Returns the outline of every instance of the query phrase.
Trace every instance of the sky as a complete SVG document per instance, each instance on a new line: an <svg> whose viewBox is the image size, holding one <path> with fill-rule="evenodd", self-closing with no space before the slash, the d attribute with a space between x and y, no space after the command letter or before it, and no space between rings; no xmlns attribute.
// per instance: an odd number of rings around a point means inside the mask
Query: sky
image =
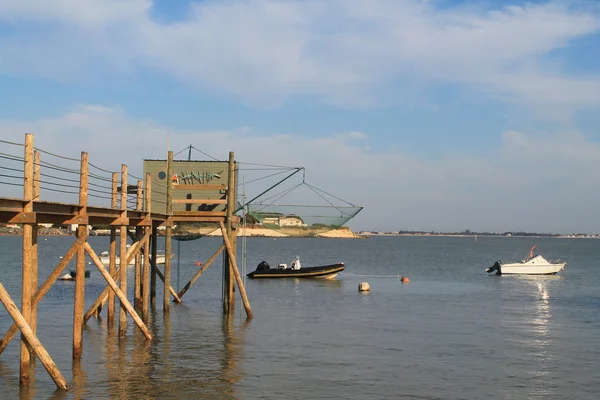
<svg viewBox="0 0 600 400"><path fill-rule="evenodd" d="M306 183L364 209L346 224L353 230L396 230L504 232L600 233L600 130L600 1L407 0L61 0L0 0L0 140L23 143L25 132L35 133L35 146L47 152L77 159L86 150L93 165L116 172L124 162L133 174L142 175L143 159L166 159L167 148L177 152L190 146L223 161L233 150L243 180L250 182L257 173L242 165L304 166L305 170L285 183ZM314 204L301 186L284 200L292 204ZM22 154L19 148L0 142L0 154ZM14 197L10 187L0 185L4 196ZM248 184L248 197L261 190Z"/></svg>

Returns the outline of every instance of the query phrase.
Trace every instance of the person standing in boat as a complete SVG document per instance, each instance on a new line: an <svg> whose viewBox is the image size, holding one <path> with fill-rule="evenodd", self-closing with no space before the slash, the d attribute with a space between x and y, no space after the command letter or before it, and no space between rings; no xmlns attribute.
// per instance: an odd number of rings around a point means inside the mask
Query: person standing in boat
<svg viewBox="0 0 600 400"><path fill-rule="evenodd" d="M296 256L296 258L291 264L291 269L295 270L299 270L301 268L301 264L298 256Z"/></svg>

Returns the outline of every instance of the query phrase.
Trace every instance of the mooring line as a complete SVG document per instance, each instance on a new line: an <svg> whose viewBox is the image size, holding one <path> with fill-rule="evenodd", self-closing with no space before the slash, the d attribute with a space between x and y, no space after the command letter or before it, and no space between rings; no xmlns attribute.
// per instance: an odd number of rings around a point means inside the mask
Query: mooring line
<svg viewBox="0 0 600 400"><path fill-rule="evenodd" d="M392 277L401 279L400 278L404 275L363 275L359 274L345 273L341 272L339 274L341 275L345 275L363 277L371 277L388 278Z"/></svg>

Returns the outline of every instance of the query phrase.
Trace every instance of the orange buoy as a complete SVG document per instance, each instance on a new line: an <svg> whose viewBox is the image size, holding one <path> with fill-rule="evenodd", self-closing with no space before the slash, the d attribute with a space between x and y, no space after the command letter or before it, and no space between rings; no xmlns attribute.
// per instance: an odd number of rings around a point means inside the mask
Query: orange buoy
<svg viewBox="0 0 600 400"><path fill-rule="evenodd" d="M196 264L194 265L199 266L203 264L199 261L198 261L194 263Z"/></svg>
<svg viewBox="0 0 600 400"><path fill-rule="evenodd" d="M410 279L404 276L401 276L400 279L402 283L406 283L410 282Z"/></svg>

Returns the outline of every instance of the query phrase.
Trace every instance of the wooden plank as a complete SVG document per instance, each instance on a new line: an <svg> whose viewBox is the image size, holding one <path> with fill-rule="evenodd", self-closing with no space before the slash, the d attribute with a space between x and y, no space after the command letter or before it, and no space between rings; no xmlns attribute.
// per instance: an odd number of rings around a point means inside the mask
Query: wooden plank
<svg viewBox="0 0 600 400"><path fill-rule="evenodd" d="M26 223L33 224L37 222L37 214L34 212L21 212L15 214L7 220L6 219L5 223L12 224L21 224Z"/></svg>
<svg viewBox="0 0 600 400"><path fill-rule="evenodd" d="M178 204L226 204L227 200L225 199L175 199L171 201L173 202L171 203Z"/></svg>
<svg viewBox="0 0 600 400"><path fill-rule="evenodd" d="M52 359L31 329L26 320L19 311L2 284L0 282L0 300L3 304L32 349L40 360L47 371L52 378L58 388L66 390L69 388L68 383Z"/></svg>
<svg viewBox="0 0 600 400"><path fill-rule="evenodd" d="M226 190L228 185L224 184L192 184L188 185L179 183L181 184L176 185L172 185L174 190Z"/></svg>

